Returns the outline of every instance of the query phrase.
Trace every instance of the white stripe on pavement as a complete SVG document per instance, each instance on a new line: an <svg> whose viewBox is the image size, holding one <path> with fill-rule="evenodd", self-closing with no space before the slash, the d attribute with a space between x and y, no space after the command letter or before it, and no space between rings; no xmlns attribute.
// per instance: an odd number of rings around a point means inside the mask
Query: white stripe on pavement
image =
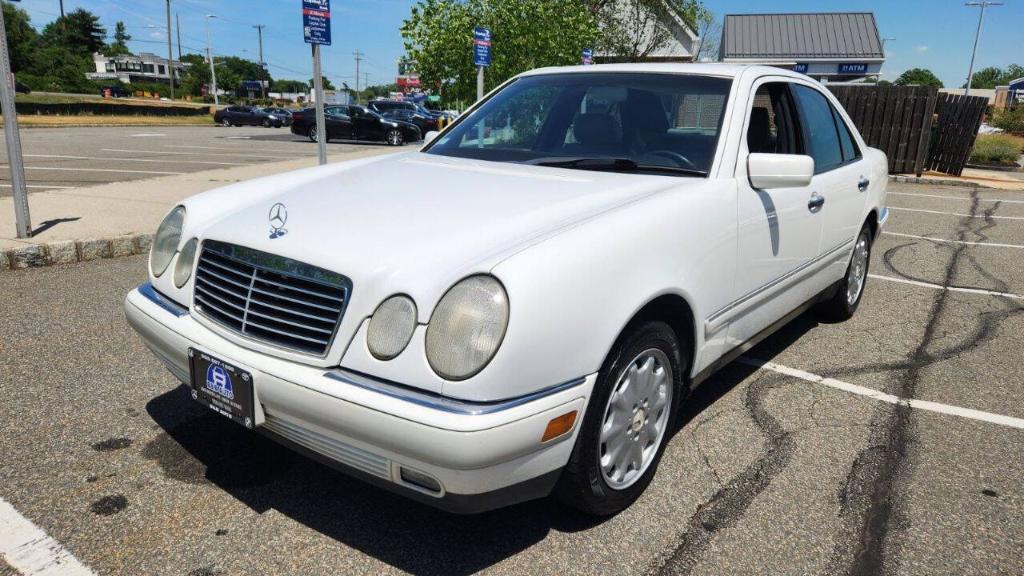
<svg viewBox="0 0 1024 576"><path fill-rule="evenodd" d="M931 210L921 209L907 208L888 206L890 210L906 211L924 213L948 215L952 215L960 217L979 218L987 218L1011 220L1024 220L1024 216L995 216L997 215L988 216L981 214L969 214Z"/></svg>
<svg viewBox="0 0 1024 576"><path fill-rule="evenodd" d="M12 567L24 576L95 576L94 572L79 561L55 540L47 535L44 531L19 513L7 502L0 497L0 555Z"/></svg>
<svg viewBox="0 0 1024 576"><path fill-rule="evenodd" d="M25 166L25 170L42 170L63 171L78 172L76 171L98 172L121 173L153 174L160 175L176 175L187 174L183 172L161 171L128 170L122 169L79 168L57 167ZM6 169L8 165L0 165Z"/></svg>
<svg viewBox="0 0 1024 576"><path fill-rule="evenodd" d="M280 159L288 159L278 155L263 155L244 153L225 154L223 153L195 152L183 152L156 150L147 150L107 149L100 149L105 152L128 153L142 153L160 155L174 155L201 156L205 157L210 156L248 157L251 158Z"/></svg>
<svg viewBox="0 0 1024 576"><path fill-rule="evenodd" d="M76 188L72 186L40 185L26 185L26 188L35 188L58 189L69 189ZM12 187L12 184L0 184L0 187Z"/></svg>
<svg viewBox="0 0 1024 576"><path fill-rule="evenodd" d="M745 357L740 357L738 361L748 365L795 377L808 382L820 384L853 394L896 405L901 405L921 410L956 416L968 419L986 422L1019 429L1024 429L1024 419L929 401L903 398L873 389L814 374L801 370L762 360Z"/></svg>
<svg viewBox="0 0 1024 576"><path fill-rule="evenodd" d="M65 155L31 154L25 154L24 157L31 158L50 158L84 160L121 161L158 163L180 163L203 164L214 165L237 166L248 165L248 163L207 161L187 160L165 159L133 158L97 157L92 157Z"/></svg>
<svg viewBox="0 0 1024 576"><path fill-rule="evenodd" d="M938 290L946 290L965 293L993 296L1000 296L1015 299L1019 299L1024 300L1024 295L973 288L957 287L947 286L901 278L874 274L868 274L868 277L879 280L895 282Z"/></svg>
<svg viewBox="0 0 1024 576"><path fill-rule="evenodd" d="M237 147L218 147L195 145L164 145L165 147L170 148L193 149L198 149L224 151L235 151L241 149ZM264 149L259 150L262 152L293 153L297 151L303 151L304 147L297 146L290 150ZM299 143L304 144L305 140Z"/></svg>
<svg viewBox="0 0 1024 576"><path fill-rule="evenodd" d="M985 246L1005 248L1013 248L1024 249L1024 245L1008 244L985 242L975 242L955 240L945 239L933 237L915 235L895 232L883 231L883 234L887 235L911 238L920 239L936 242L945 243L950 243L977 246Z"/></svg>
<svg viewBox="0 0 1024 576"><path fill-rule="evenodd" d="M937 198L950 200L967 201L972 201L975 199L968 197L960 197L939 195L915 193L897 192L890 191L887 195L897 195L919 197ZM1010 203L1017 204L1024 204L1024 200L995 199L993 198L978 198L979 201L990 202Z"/></svg>

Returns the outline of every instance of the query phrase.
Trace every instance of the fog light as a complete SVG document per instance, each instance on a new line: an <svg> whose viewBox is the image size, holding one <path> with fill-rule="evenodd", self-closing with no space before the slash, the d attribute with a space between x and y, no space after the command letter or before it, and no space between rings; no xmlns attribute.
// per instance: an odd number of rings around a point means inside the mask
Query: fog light
<svg viewBox="0 0 1024 576"><path fill-rule="evenodd" d="M441 491L441 486L437 480L423 473L403 467L400 468L400 476L402 481L424 489L431 492L438 493Z"/></svg>
<svg viewBox="0 0 1024 576"><path fill-rule="evenodd" d="M557 417L549 421L542 437L542 443L560 436L570 431L574 424L577 415L577 411L573 411Z"/></svg>

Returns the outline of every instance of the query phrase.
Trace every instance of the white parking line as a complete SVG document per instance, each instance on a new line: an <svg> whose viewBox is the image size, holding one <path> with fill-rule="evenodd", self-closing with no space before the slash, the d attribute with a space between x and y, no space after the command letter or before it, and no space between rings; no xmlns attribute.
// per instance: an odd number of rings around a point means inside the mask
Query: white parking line
<svg viewBox="0 0 1024 576"><path fill-rule="evenodd" d="M160 163L186 163L195 164L214 165L237 166L246 165L249 163L207 161L187 160L154 159L134 158L92 157L65 155L25 154L24 156L30 158L54 158L63 159L86 160L117 161Z"/></svg>
<svg viewBox="0 0 1024 576"><path fill-rule="evenodd" d="M939 198L941 199L963 201L972 201L975 199L968 197L962 197L938 195L900 192L894 192L890 191L887 195L897 195L917 197ZM1015 204L1024 204L1024 200L997 199L993 198L978 198L979 201L990 202L1010 203Z"/></svg>
<svg viewBox="0 0 1024 576"><path fill-rule="evenodd" d="M946 290L965 293L993 296L1000 296L1015 299L1019 299L1024 300L1024 295L972 288L946 286L902 278L873 274L868 274L868 277L879 280L906 284L938 290Z"/></svg>
<svg viewBox="0 0 1024 576"><path fill-rule="evenodd" d="M808 372L774 363L747 357L740 357L738 361L751 366L772 371L801 379L808 382L825 385L829 387L891 404L907 406L914 409L928 411L996 424L1013 428L1024 429L1024 419L929 401L903 398L869 388L814 374Z"/></svg>
<svg viewBox="0 0 1024 576"><path fill-rule="evenodd" d="M44 531L19 513L7 502L0 497L0 555L12 567L24 576L95 576L94 572L78 560L55 540L47 535Z"/></svg>
<svg viewBox="0 0 1024 576"><path fill-rule="evenodd" d="M34 188L57 189L68 189L75 188L72 186L67 186L45 185L26 185L26 188ZM13 186L10 184L0 184L0 187L4 187L9 188Z"/></svg>
<svg viewBox="0 0 1024 576"><path fill-rule="evenodd" d="M1011 248L1024 249L1024 245L1008 244L985 242L975 242L954 240L900 233L887 231L883 231L883 234L887 235L926 240L941 243L949 243L976 246L984 246L1004 248Z"/></svg>
<svg viewBox="0 0 1024 576"><path fill-rule="evenodd" d="M1024 217L1016 216L995 216L997 215L988 216L981 214L969 214L930 210L922 209L906 208L889 206L888 208L891 210L905 211L947 215L952 215L961 217L978 218L984 218L989 217L994 219L1017 220L1024 220Z"/></svg>
<svg viewBox="0 0 1024 576"><path fill-rule="evenodd" d="M153 174L158 175L175 175L186 174L182 172L162 171L128 170L122 169L81 168L56 167L24 166L24 170L42 170L63 171L78 172L76 171L97 172L122 173ZM5 164L0 164L4 168L9 167Z"/></svg>
<svg viewBox="0 0 1024 576"><path fill-rule="evenodd" d="M264 155L241 153L226 154L222 153L196 152L185 152L154 150L137 150L115 149L102 149L100 150L106 152L129 153L140 153L160 155L168 155L205 156L218 156L241 157L273 159L288 159L278 155Z"/></svg>
<svg viewBox="0 0 1024 576"><path fill-rule="evenodd" d="M138 133L136 134L132 134L131 137L164 137L165 135L166 134L158 133Z"/></svg>
<svg viewBox="0 0 1024 576"><path fill-rule="evenodd" d="M216 147L196 145L164 145L168 148L191 149L216 150L219 151L234 151L239 150L239 148L225 147ZM289 153L294 153L297 151L304 151L306 147L298 147L298 146L290 150L265 149L261 149L258 151L273 153L275 152L284 154Z"/></svg>

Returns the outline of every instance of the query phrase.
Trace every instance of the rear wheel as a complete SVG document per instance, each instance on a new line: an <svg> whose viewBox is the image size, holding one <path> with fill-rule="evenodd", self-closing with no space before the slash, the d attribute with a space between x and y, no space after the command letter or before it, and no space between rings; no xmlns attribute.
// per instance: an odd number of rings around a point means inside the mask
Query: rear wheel
<svg viewBox="0 0 1024 576"><path fill-rule="evenodd" d="M837 283L835 294L830 298L820 304L817 309L818 314L825 320L835 322L844 321L852 317L859 306L867 280L872 242L872 232L869 225L865 224L858 235L845 276L842 280Z"/></svg>
<svg viewBox="0 0 1024 576"><path fill-rule="evenodd" d="M223 117L220 123L222 127L229 127L233 126L233 125L230 119L226 117Z"/></svg>
<svg viewBox="0 0 1024 576"><path fill-rule="evenodd" d="M315 142L319 142L319 136L318 131L316 125L309 127L308 133L308 137L310 141Z"/></svg>
<svg viewBox="0 0 1024 576"><path fill-rule="evenodd" d="M271 121L268 119L264 119L262 122L262 126L266 128L272 127L271 126Z"/></svg>
<svg viewBox="0 0 1024 576"><path fill-rule="evenodd" d="M645 490L653 478L677 413L685 366L684 349L674 331L665 322L647 321L630 329L616 344L599 375L572 454L556 489L559 500L588 514L605 516L617 513L631 505Z"/></svg>
<svg viewBox="0 0 1024 576"><path fill-rule="evenodd" d="M394 146L398 146L402 144L404 140L404 138L401 131L397 129L392 129L387 132L385 136L385 140L389 145Z"/></svg>

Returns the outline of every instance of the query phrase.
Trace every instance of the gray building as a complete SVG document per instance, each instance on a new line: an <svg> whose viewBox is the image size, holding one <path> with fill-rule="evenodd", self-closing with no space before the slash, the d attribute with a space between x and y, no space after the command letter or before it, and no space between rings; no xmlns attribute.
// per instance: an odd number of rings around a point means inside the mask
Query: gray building
<svg viewBox="0 0 1024 576"><path fill-rule="evenodd" d="M726 15L723 24L719 57L722 62L767 64L792 69L823 82L854 81L879 75L885 58L881 39L873 13L794 13L790 14L750 14Z"/></svg>

